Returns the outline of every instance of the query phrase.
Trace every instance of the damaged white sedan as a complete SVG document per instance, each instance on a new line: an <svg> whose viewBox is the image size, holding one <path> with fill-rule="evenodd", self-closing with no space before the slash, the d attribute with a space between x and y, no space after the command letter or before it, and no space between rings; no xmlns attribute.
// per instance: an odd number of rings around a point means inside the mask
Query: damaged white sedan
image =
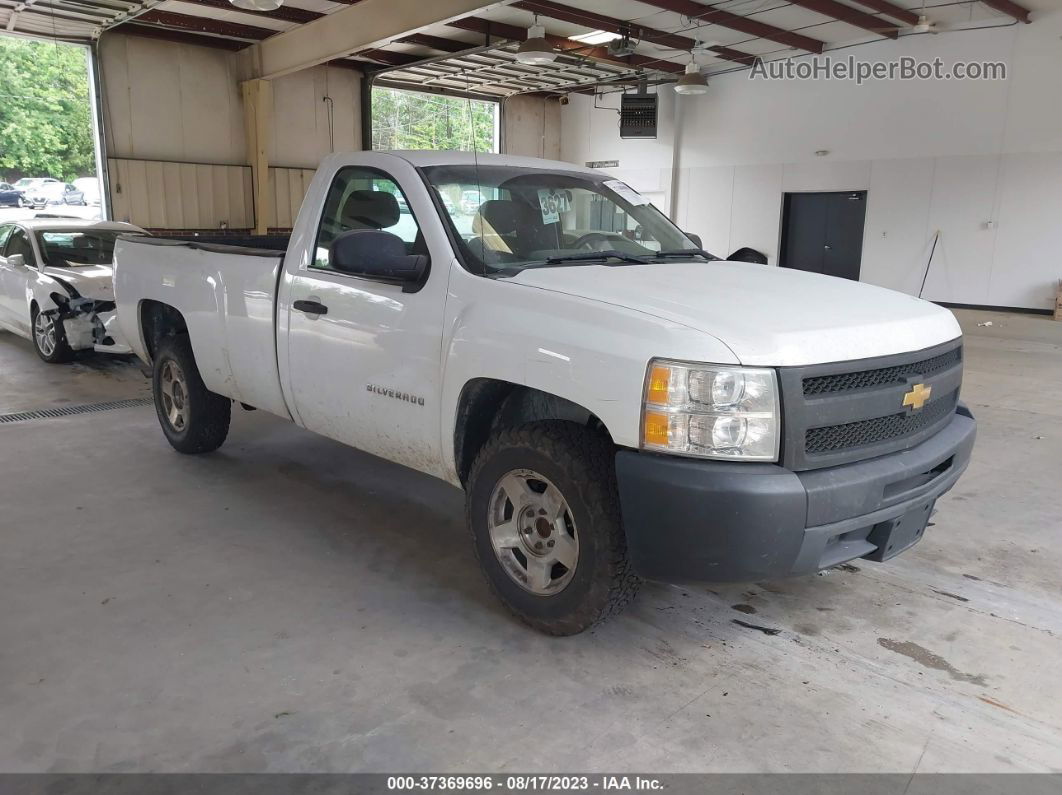
<svg viewBox="0 0 1062 795"><path fill-rule="evenodd" d="M30 219L0 226L0 326L32 341L39 356L50 364L68 361L75 351L86 350L116 354L130 354L131 349L119 332L116 317L112 278L112 262L116 237L123 234L148 234L132 224L68 219Z"/></svg>

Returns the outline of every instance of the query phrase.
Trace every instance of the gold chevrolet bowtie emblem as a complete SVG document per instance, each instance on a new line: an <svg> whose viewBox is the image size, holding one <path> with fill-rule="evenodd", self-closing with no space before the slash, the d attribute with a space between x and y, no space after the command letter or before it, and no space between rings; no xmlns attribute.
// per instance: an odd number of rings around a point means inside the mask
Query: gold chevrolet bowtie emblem
<svg viewBox="0 0 1062 795"><path fill-rule="evenodd" d="M920 383L913 385L910 391L904 394L902 405L916 411L921 409L929 399L933 388Z"/></svg>

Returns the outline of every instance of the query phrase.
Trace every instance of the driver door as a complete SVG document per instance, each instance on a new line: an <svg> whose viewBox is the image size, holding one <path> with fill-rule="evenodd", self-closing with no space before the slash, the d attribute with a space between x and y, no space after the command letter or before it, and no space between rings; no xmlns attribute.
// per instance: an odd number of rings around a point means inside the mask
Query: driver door
<svg viewBox="0 0 1062 795"><path fill-rule="evenodd" d="M26 300L26 292L29 278L36 275L36 260L32 245L25 231L18 227L8 226L0 230L0 238L4 238L0 248L0 319L6 325L23 333L29 333L30 321ZM18 266L10 263L7 258L19 253L24 257L25 266Z"/></svg>
<svg viewBox="0 0 1062 795"><path fill-rule="evenodd" d="M296 420L306 428L365 451L424 472L436 473L442 470L440 435L440 357L447 274L452 255L429 195L413 169L396 162L393 171L359 165L340 168L330 185L312 247L286 279L282 310L287 316L286 364L288 389ZM428 254L431 262L427 280L411 293L399 285L341 272L330 265L329 245L339 234L355 229L377 229L399 236L409 253ZM382 166L397 159L379 155Z"/></svg>

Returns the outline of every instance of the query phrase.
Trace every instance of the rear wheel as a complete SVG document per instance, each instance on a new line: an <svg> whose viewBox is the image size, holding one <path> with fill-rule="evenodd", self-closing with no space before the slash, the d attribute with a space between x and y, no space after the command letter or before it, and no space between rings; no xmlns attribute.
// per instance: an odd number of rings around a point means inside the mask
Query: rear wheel
<svg viewBox="0 0 1062 795"><path fill-rule="evenodd" d="M491 589L512 613L537 630L554 635L573 635L622 610L634 598L640 581L631 569L620 518L612 444L600 434L573 423L549 421L496 432L478 455L469 478L466 507L476 554Z"/></svg>
<svg viewBox="0 0 1062 795"><path fill-rule="evenodd" d="M164 433L172 446L181 453L194 454L211 452L219 448L227 437L231 414L231 403L229 399L208 390L201 379L187 334L163 338L153 360L153 395L157 414Z"/></svg>
<svg viewBox="0 0 1062 795"><path fill-rule="evenodd" d="M41 359L48 363L63 363L69 361L73 356L73 352L67 342L62 322L55 310L40 312L37 306L33 306L31 314L32 338L35 350Z"/></svg>

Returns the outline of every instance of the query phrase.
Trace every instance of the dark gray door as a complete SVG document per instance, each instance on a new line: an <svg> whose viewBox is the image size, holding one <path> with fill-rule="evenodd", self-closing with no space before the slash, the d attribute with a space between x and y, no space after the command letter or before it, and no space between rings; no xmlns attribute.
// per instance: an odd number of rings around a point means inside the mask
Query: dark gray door
<svg viewBox="0 0 1062 795"><path fill-rule="evenodd" d="M866 191L836 193L787 193L784 199L780 266L857 280L859 279L866 206Z"/></svg>

